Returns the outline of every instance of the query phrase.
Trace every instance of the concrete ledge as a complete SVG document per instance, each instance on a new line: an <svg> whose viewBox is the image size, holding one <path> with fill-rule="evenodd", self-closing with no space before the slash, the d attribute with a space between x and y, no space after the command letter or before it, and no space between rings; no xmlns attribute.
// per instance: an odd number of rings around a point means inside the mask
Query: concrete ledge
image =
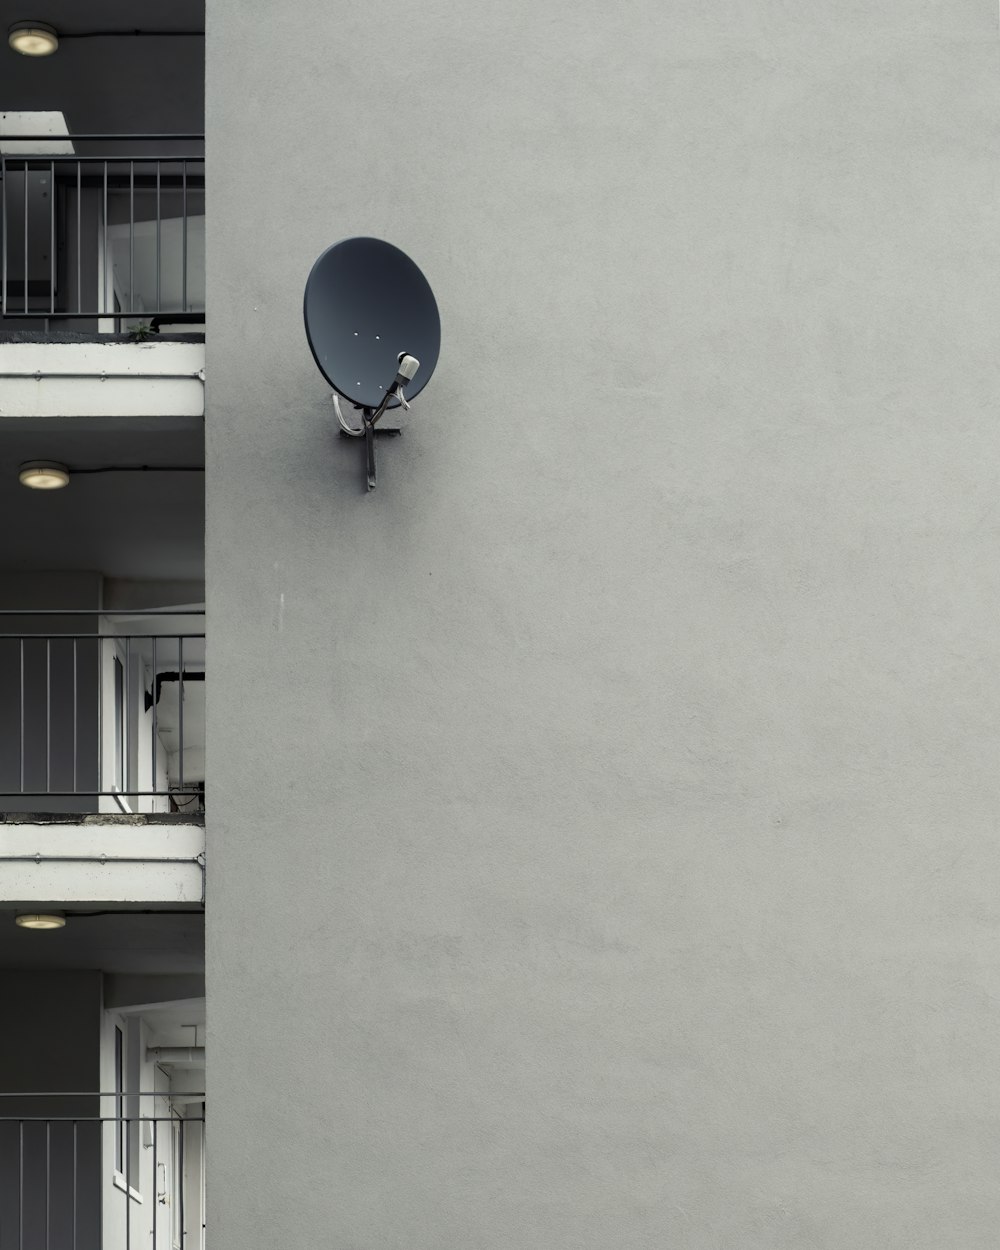
<svg viewBox="0 0 1000 1250"><path fill-rule="evenodd" d="M203 823L186 818L183 823L150 816L84 816L76 819L60 816L50 819L9 814L0 825L0 903L29 907L43 904L108 903L203 903L204 893L205 833Z"/></svg>
<svg viewBox="0 0 1000 1250"><path fill-rule="evenodd" d="M202 416L204 412L204 385L205 347L203 342L151 340L139 343L98 336L85 340L41 341L10 335L8 341L0 341L0 418L90 416Z"/></svg>

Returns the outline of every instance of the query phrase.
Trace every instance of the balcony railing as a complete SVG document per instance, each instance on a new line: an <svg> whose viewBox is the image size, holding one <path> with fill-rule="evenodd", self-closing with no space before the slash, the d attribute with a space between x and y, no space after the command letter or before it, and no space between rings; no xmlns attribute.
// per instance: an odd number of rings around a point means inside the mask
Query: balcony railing
<svg viewBox="0 0 1000 1250"><path fill-rule="evenodd" d="M133 612L117 625L107 612L0 611L0 624L9 625L12 618L31 618L32 632L0 633L0 811L198 813L205 807L204 726L205 634L196 630L205 612ZM159 624L190 620L194 627L164 632Z"/></svg>
<svg viewBox="0 0 1000 1250"><path fill-rule="evenodd" d="M10 1250L204 1250L204 1103L197 1104L198 1114L173 1112L167 1094L0 1095L0 1247Z"/></svg>
<svg viewBox="0 0 1000 1250"><path fill-rule="evenodd" d="M201 135L84 135L60 137L38 135L4 137L0 166L0 311L6 319L97 319L99 330L119 330L141 322L204 320L205 160ZM163 156L143 153L166 145L183 149ZM70 146L72 154L57 150Z"/></svg>

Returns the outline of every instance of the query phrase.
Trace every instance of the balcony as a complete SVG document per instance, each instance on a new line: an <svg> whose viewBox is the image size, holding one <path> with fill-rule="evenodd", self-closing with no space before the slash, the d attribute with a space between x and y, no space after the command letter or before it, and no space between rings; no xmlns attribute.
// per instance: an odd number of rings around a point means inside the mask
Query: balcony
<svg viewBox="0 0 1000 1250"><path fill-rule="evenodd" d="M0 132L0 377L3 381L0 417L203 415L205 291L205 161L202 135L70 134L54 124L47 133L12 133L8 116L6 133ZM61 113L23 116L61 119Z"/></svg>
<svg viewBox="0 0 1000 1250"><path fill-rule="evenodd" d="M21 630L0 635L0 901L31 906L40 902L201 903L203 891L205 776L204 743L205 644L201 611L168 610L111 615L104 612L0 611L0 621L21 624Z"/></svg>
<svg viewBox="0 0 1000 1250"><path fill-rule="evenodd" d="M162 1091L130 1094L121 1089L112 1094L0 1094L0 1244L13 1250L118 1250L204 1250L204 1103L190 1095L181 1101Z"/></svg>

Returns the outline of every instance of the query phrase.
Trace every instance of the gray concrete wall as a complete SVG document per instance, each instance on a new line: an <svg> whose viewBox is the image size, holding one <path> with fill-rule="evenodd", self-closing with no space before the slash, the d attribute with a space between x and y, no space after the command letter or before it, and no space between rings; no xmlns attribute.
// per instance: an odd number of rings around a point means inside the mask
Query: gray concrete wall
<svg viewBox="0 0 1000 1250"><path fill-rule="evenodd" d="M213 0L209 13L209 777L210 1224L215 1250L259 1250L290 1241L355 1250L803 1250L985 1250L996 1245L1000 1125L995 1053L997 602L998 63L996 6L986 0L805 4L768 0L568 6L540 0L266 4ZM389 238L418 260L436 289L445 330L441 361L401 440L383 447L378 491L362 494L359 448L335 437L328 389L313 367L300 326L301 286L321 248L356 232Z"/></svg>

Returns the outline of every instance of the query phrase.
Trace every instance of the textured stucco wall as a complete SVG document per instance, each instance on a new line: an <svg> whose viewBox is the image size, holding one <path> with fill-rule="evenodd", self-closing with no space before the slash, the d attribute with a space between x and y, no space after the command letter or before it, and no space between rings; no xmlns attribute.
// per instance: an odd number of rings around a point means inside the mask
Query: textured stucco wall
<svg viewBox="0 0 1000 1250"><path fill-rule="evenodd" d="M549 0L273 3L212 0L208 14L209 280L208 408L210 1221L215 1250L319 1245L345 1250L860 1250L987 1250L998 1223L997 938L997 327L1000 239L996 6L987 0L553 3ZM359 447L336 438L328 391L310 360L300 322L301 285L321 248L354 232L389 238L417 259L437 290L445 334L438 374L416 404L404 439L382 447L379 490L363 495Z"/></svg>

